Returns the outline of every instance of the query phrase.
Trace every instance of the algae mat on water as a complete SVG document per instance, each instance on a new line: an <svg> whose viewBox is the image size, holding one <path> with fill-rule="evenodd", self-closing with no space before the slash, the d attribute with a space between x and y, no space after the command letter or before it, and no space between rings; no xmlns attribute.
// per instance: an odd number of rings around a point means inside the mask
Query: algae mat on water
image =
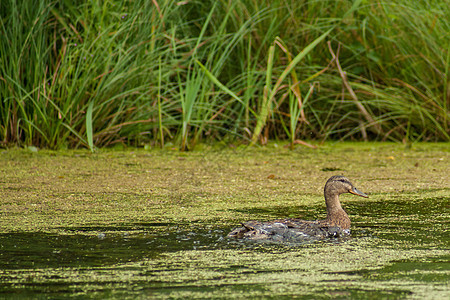
<svg viewBox="0 0 450 300"><path fill-rule="evenodd" d="M0 156L0 295L33 296L37 295L122 298L126 297L185 298L270 297L359 298L381 297L396 298L441 298L449 296L449 224L450 181L448 177L450 144L415 144L407 149L403 145L372 143L337 143L324 145L315 150L302 148L292 151L274 144L264 148L220 149L205 146L201 151L190 152L129 150L125 151L103 150L93 154L85 151L54 152L50 151L28 152L24 150L3 150ZM336 174L347 175L358 188L370 195L369 200L345 194L341 200L352 220L352 237L347 240L331 240L301 245L270 245L238 242L225 238L227 231L242 221L250 219L268 220L283 217L316 219L325 217L323 186L327 178Z"/></svg>

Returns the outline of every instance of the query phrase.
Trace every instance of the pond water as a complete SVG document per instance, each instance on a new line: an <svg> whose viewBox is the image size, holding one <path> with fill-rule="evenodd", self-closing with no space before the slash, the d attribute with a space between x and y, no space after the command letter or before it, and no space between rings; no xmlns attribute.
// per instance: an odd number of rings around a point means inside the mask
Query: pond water
<svg viewBox="0 0 450 300"><path fill-rule="evenodd" d="M352 212L352 236L344 240L331 239L301 244L265 244L232 240L225 237L233 227L208 223L175 224L169 223L133 223L104 227L60 228L58 233L20 232L0 234L0 298L87 298L96 299L159 298L218 298L247 297L280 299L299 298L327 299L331 298L450 299L449 197L416 200L402 199L395 201L352 202L346 205L346 209ZM298 211L299 207L273 207L262 211L254 211L255 218L271 215L275 218ZM314 217L323 207L308 207L299 208Z"/></svg>

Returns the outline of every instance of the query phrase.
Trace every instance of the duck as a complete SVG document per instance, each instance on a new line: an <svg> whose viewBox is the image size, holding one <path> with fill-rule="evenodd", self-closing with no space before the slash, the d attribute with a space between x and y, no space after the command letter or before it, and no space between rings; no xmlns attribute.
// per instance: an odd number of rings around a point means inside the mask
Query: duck
<svg viewBox="0 0 450 300"><path fill-rule="evenodd" d="M326 183L324 189L324 193L327 215L326 219L322 220L309 221L292 218L275 220L266 222L258 221L250 221L240 224L243 226L233 229L228 235L229 238L275 242L301 242L309 240L314 240L326 238L336 238L350 236L350 226L351 222L349 217L342 207L338 196L344 193L349 193L366 198L369 198L366 194L357 189L346 176L336 175L329 178Z"/></svg>

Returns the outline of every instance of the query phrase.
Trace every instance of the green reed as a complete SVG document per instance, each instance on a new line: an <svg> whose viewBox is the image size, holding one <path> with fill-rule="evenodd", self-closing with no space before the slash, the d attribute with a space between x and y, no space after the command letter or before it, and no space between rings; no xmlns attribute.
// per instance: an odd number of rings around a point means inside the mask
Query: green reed
<svg viewBox="0 0 450 300"><path fill-rule="evenodd" d="M194 147L200 141L240 140L246 143L265 142L269 139L287 139L293 145L296 140L321 140L332 139L414 141L450 141L449 126L450 13L447 1L421 1L403 0L393 3L374 1L285 1L144 1L40 1L36 4L28 1L7 0L0 2L0 138L3 145L32 145L51 148L80 147L95 148L119 143L129 145L175 145L182 150Z"/></svg>

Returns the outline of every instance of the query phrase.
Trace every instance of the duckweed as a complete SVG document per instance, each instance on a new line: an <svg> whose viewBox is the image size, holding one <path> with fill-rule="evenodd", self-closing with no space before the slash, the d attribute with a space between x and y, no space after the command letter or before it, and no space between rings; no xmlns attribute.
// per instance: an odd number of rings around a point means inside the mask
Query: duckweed
<svg viewBox="0 0 450 300"><path fill-rule="evenodd" d="M130 149L126 151L103 150L93 154L83 151L52 152L46 151L4 150L0 156L0 295L30 297L36 296L123 299L141 297L165 299L242 297L273 298L402 298L440 299L449 298L450 259L448 225L450 197L449 164L449 144L416 144L406 150L402 145L366 143L324 144L316 150L299 148L293 151L274 144L262 149L219 149L215 146L204 146L201 152L187 152ZM242 221L252 219L266 220L283 217L322 218L325 214L322 191L326 178L336 174L344 174L369 195L369 200L347 194L340 199L352 220L352 237L344 240L331 240L291 245L271 245L228 240L225 235Z"/></svg>

